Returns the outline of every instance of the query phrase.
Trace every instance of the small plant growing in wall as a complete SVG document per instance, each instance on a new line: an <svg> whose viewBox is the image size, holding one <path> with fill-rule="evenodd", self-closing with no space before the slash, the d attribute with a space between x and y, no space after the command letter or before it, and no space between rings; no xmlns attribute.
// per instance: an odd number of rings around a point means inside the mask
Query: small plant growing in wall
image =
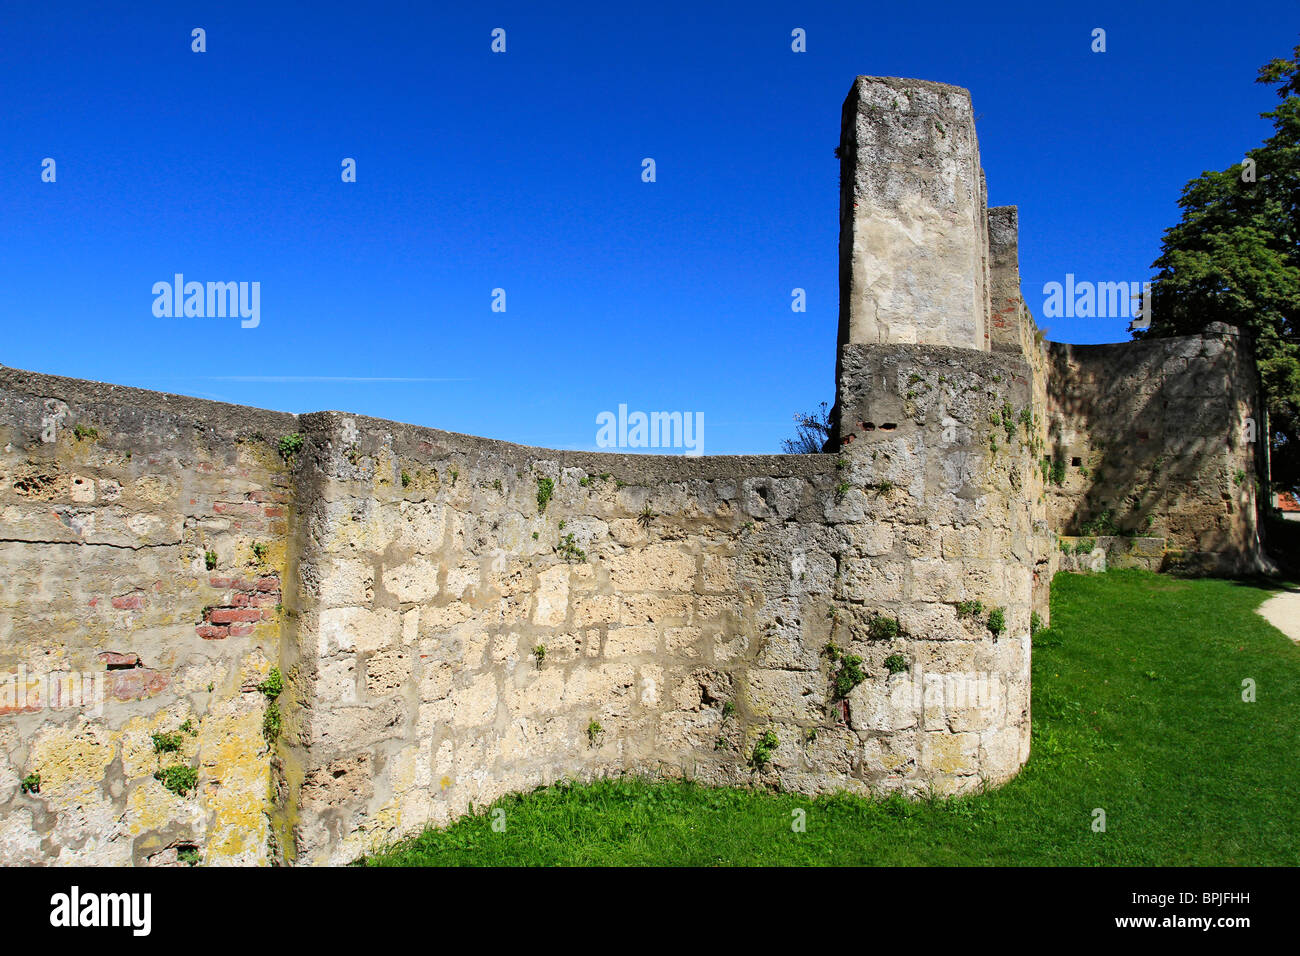
<svg viewBox="0 0 1300 956"><path fill-rule="evenodd" d="M553 496L554 488L554 483L553 479L543 476L537 476L537 483L538 488L536 497L538 506L539 513L544 513L549 502Z"/></svg>
<svg viewBox="0 0 1300 956"><path fill-rule="evenodd" d="M539 643L534 648L532 653L536 661L537 668L540 668L546 656L547 652L546 645Z"/></svg>
<svg viewBox="0 0 1300 956"><path fill-rule="evenodd" d="M216 569L218 557L215 551L209 549L205 551L205 563L206 569L210 571Z"/></svg>
<svg viewBox="0 0 1300 956"><path fill-rule="evenodd" d="M556 548L557 554L569 563L585 561L587 557L586 552L577 545L573 533L569 533L562 538Z"/></svg>
<svg viewBox="0 0 1300 956"><path fill-rule="evenodd" d="M1043 629L1040 615L1035 611L1031 612L1030 625L1031 636L1035 636Z"/></svg>
<svg viewBox="0 0 1300 956"><path fill-rule="evenodd" d="M188 719L180 725L180 730L193 736L197 736L198 731L192 719Z"/></svg>
<svg viewBox="0 0 1300 956"><path fill-rule="evenodd" d="M840 666L834 678L835 699L845 699L853 689L864 681L868 676L862 666L862 660L858 655L842 654L839 659Z"/></svg>
<svg viewBox="0 0 1300 956"><path fill-rule="evenodd" d="M273 745L278 738L281 728L281 715L278 703L278 698L283 690L283 681L281 673L278 667L272 667L268 674L267 678L257 685L256 689L266 697L267 701L263 721L263 734L268 744Z"/></svg>
<svg viewBox="0 0 1300 956"><path fill-rule="evenodd" d="M411 484L412 480L409 472L404 469L400 473L400 480L402 488L406 488Z"/></svg>
<svg viewBox="0 0 1300 956"><path fill-rule="evenodd" d="M842 500L845 497L852 486L848 481L837 483L834 489L835 498L837 502Z"/></svg>
<svg viewBox="0 0 1300 956"><path fill-rule="evenodd" d="M969 617L970 618L977 618L984 610L981 600L967 600L957 604L956 608L959 618Z"/></svg>
<svg viewBox="0 0 1300 956"><path fill-rule="evenodd" d="M1008 444L1012 442L1015 436L1017 421L1012 406L1008 403L1003 403L1001 410L1001 424L1006 435L1006 439Z"/></svg>
<svg viewBox="0 0 1300 956"><path fill-rule="evenodd" d="M722 717L725 720L734 716L736 712L736 707L733 701L728 700L723 703L723 705L721 709Z"/></svg>
<svg viewBox="0 0 1300 956"><path fill-rule="evenodd" d="M190 846L178 848L177 857L178 862L188 866L196 866L200 861L200 853L197 847Z"/></svg>
<svg viewBox="0 0 1300 956"><path fill-rule="evenodd" d="M21 789L23 793L32 794L39 794L41 781L39 772L33 772L26 775L21 781Z"/></svg>
<svg viewBox="0 0 1300 956"><path fill-rule="evenodd" d="M884 664L891 675L899 673L910 669L906 658L900 654L892 654L885 659Z"/></svg>
<svg viewBox="0 0 1300 956"><path fill-rule="evenodd" d="M1073 551L1075 555L1090 555L1096 546L1096 540L1091 537L1085 537L1078 540Z"/></svg>
<svg viewBox="0 0 1300 956"><path fill-rule="evenodd" d="M261 542L255 542L251 547L254 557L258 563L263 563L268 552L268 548L266 544Z"/></svg>
<svg viewBox="0 0 1300 956"><path fill-rule="evenodd" d="M151 734L154 751L158 754L178 752L183 741L182 733L178 732L164 732Z"/></svg>
<svg viewBox="0 0 1300 956"><path fill-rule="evenodd" d="M760 771L765 769L770 763L772 754L779 745L779 739L773 730L767 729L756 742L750 760L751 766Z"/></svg>
<svg viewBox="0 0 1300 956"><path fill-rule="evenodd" d="M99 438L98 430L94 427L89 426L79 423L72 429L78 442L88 440L94 441Z"/></svg>
<svg viewBox="0 0 1300 956"><path fill-rule="evenodd" d="M590 745L595 746L604 732L603 728L599 721L594 719L589 722L586 731Z"/></svg>
<svg viewBox="0 0 1300 956"><path fill-rule="evenodd" d="M638 515L637 520L638 524L644 529L648 529L658 514L652 510L651 506L647 503Z"/></svg>
<svg viewBox="0 0 1300 956"><path fill-rule="evenodd" d="M883 479L880 481L866 486L871 489L880 497L887 497L899 486L890 479Z"/></svg>
<svg viewBox="0 0 1300 956"><path fill-rule="evenodd" d="M196 788L198 772L196 768L182 765L173 765L158 770L153 775L165 788L179 796L183 797Z"/></svg>
<svg viewBox="0 0 1300 956"><path fill-rule="evenodd" d="M897 617L887 617L883 615L878 615L872 619L869 628L869 636L875 640L889 640L897 638L901 632L901 624Z"/></svg>
<svg viewBox="0 0 1300 956"><path fill-rule="evenodd" d="M291 463L296 454L300 451L304 443L304 436L300 433L294 433L283 436L279 439L278 446L278 450L281 457L286 463Z"/></svg>
<svg viewBox="0 0 1300 956"><path fill-rule="evenodd" d="M988 630L992 633L995 638L1000 636L1006 629L1005 612L1003 608L996 608L991 610L987 622Z"/></svg>
<svg viewBox="0 0 1300 956"><path fill-rule="evenodd" d="M1119 529L1114 519L1113 509L1106 509L1081 527L1080 532L1085 535L1114 536L1119 534Z"/></svg>

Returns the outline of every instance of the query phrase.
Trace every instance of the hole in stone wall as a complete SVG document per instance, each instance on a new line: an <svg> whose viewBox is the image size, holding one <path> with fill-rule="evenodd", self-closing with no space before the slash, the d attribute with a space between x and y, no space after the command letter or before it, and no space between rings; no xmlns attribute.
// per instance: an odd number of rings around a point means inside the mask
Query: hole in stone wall
<svg viewBox="0 0 1300 956"><path fill-rule="evenodd" d="M893 430L897 427L896 423L887 422L880 425L881 430Z"/></svg>
<svg viewBox="0 0 1300 956"><path fill-rule="evenodd" d="M143 667L142 661L136 653L110 652L98 654L99 660L104 664L107 671L125 670Z"/></svg>
<svg viewBox="0 0 1300 956"><path fill-rule="evenodd" d="M875 425L871 422L860 422L860 427L864 430L871 431L875 430Z"/></svg>
<svg viewBox="0 0 1300 956"><path fill-rule="evenodd" d="M1073 457L1071 460L1071 465L1076 468L1081 466L1081 457Z"/></svg>

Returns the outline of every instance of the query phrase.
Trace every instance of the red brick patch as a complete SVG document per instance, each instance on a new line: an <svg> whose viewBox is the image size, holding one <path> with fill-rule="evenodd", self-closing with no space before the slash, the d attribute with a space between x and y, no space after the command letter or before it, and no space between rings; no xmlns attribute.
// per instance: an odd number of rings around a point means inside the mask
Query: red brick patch
<svg viewBox="0 0 1300 956"><path fill-rule="evenodd" d="M123 610L138 610L143 608L145 598L143 592L136 591L129 594L113 597L111 602L114 609Z"/></svg>
<svg viewBox="0 0 1300 956"><path fill-rule="evenodd" d="M273 620L275 616L274 606L279 603L281 595L279 577L268 575L253 580L240 578L209 577L210 585L230 592L224 604L205 609L203 621L195 627L199 636L210 640L247 636L253 632L253 624L260 620Z"/></svg>
<svg viewBox="0 0 1300 956"><path fill-rule="evenodd" d="M149 668L137 667L132 669L111 671L106 674L106 695L114 699L124 701L137 700L153 696L167 688L170 682L169 676L161 672Z"/></svg>
<svg viewBox="0 0 1300 956"><path fill-rule="evenodd" d="M100 662L110 669L119 669L139 667L141 663L139 656L135 653L113 652L103 652L96 656Z"/></svg>
<svg viewBox="0 0 1300 956"><path fill-rule="evenodd" d="M209 620L211 624L228 624L234 622L248 622L260 620L262 612L256 609L230 607L213 609L210 613Z"/></svg>

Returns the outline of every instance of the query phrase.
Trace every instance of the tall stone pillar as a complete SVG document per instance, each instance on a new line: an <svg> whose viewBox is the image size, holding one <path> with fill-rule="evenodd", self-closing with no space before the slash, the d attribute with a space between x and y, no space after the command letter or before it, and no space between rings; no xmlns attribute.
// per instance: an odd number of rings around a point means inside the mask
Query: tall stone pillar
<svg viewBox="0 0 1300 956"><path fill-rule="evenodd" d="M858 76L842 109L841 158L840 309L839 344L914 344L951 346L987 350L986 317L988 312L986 200L970 95L966 89L922 80Z"/></svg>
<svg viewBox="0 0 1300 956"><path fill-rule="evenodd" d="M988 209L990 280L990 311L989 332L991 349L1027 353L1027 325L1023 310L1020 283L1018 255L1018 211L1016 206L1002 206Z"/></svg>

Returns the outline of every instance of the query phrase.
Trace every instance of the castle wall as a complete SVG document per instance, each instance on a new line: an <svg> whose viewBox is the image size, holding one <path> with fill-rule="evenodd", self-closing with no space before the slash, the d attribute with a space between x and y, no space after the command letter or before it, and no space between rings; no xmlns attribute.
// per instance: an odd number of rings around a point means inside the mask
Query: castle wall
<svg viewBox="0 0 1300 956"><path fill-rule="evenodd" d="M296 417L6 370L3 387L5 600L0 635L6 669L93 671L105 677L104 707L10 709L4 717L0 853L6 862L159 863L191 847L208 863L343 862L428 823L443 823L495 797L556 780L630 771L690 777L707 783L765 783L803 792L961 792L1008 777L1023 761L1028 743L1028 574L1019 543L1023 520L1001 515L1012 445L995 466L975 463L990 427L963 432L948 457L925 451L924 428L941 427L931 398L903 398L922 379L966 418L1022 398L1005 388L962 392L964 350L847 350L842 403L857 414L869 403L898 419L898 432L855 435L844 455L693 458L569 453L535 449L330 412ZM279 736L263 736L269 698L258 689L274 665L284 674ZM177 763L197 770L197 789L183 796L166 790L153 772ZM971 599L1005 611L1007 629L995 638L981 615L959 618L956 604ZM180 732L178 751L157 754L152 735ZM296 433L303 444L286 466L278 438ZM39 772L40 792L21 793L20 778ZM1007 382L1024 377L990 357ZM756 760L755 747L771 733L769 755ZM540 508L541 478L554 489Z"/></svg>
<svg viewBox="0 0 1300 956"><path fill-rule="evenodd" d="M291 565L288 532L292 500L288 476L272 442L295 428L293 416L0 368L0 863L141 864L176 859L178 846L199 846L211 863L259 863L268 859L270 752L262 731L266 697L255 690L277 658L284 625L281 588ZM199 768L197 793L178 797L152 776L159 768L181 764ZM189 720L176 752L156 753L152 734L177 732ZM39 773L39 793L23 793L20 781Z"/></svg>
<svg viewBox="0 0 1300 956"><path fill-rule="evenodd" d="M916 521L930 476L899 450L889 464L821 456L687 458L560 453L330 413L304 417L316 492L302 513L311 533L304 558L301 681L310 704L300 727L299 855L306 862L344 862L428 823L441 824L496 797L563 779L632 771L690 778L713 784L772 784L802 792L957 792L1010 775L1028 746L1027 593L1009 601L1002 562L981 556L997 532L983 524L948 534L948 549L968 549L982 570L970 581L947 567L937 536ZM1008 607L1009 633L996 643L980 620L958 621L954 602L973 595ZM859 658L866 678L843 694L835 690L840 654ZM871 622L879 614L898 619L903 629L896 637L872 637ZM767 765L755 765L754 748L770 732L775 740ZM896 494L863 485L886 475L898 484ZM553 496L539 509L539 478L553 482Z"/></svg>
<svg viewBox="0 0 1300 956"><path fill-rule="evenodd" d="M1254 401L1259 389L1247 343L1232 328L1216 325L1201 335L1147 340L1124 344L1084 346L1050 343L1047 382L1049 397L1048 450L1042 469L1047 472L1050 521L1059 534L1107 535L1116 532L1166 538L1171 551L1167 563L1189 569L1236 573L1257 570L1260 559L1257 524L1258 444L1246 441L1246 419L1259 413Z"/></svg>
<svg viewBox="0 0 1300 956"><path fill-rule="evenodd" d="M881 709L915 747L920 767L943 771L940 791L966 791L982 781L999 782L1012 776L1028 757L1030 636L1035 560L1035 524L1025 488L1033 476L1035 437L1030 419L1032 387L1029 367L1017 356L938 346L848 346L841 347L838 404L842 411L843 456L850 461L854 484L862 487L868 513L889 528L886 536L874 528L854 543L853 561L861 587L845 593L854 634L869 633L873 618L895 616L901 624L900 646L912 663L911 679L927 685L925 704L915 712L898 696ZM928 691L935 687L966 688L966 694L936 700ZM972 684L991 690L973 707Z"/></svg>

